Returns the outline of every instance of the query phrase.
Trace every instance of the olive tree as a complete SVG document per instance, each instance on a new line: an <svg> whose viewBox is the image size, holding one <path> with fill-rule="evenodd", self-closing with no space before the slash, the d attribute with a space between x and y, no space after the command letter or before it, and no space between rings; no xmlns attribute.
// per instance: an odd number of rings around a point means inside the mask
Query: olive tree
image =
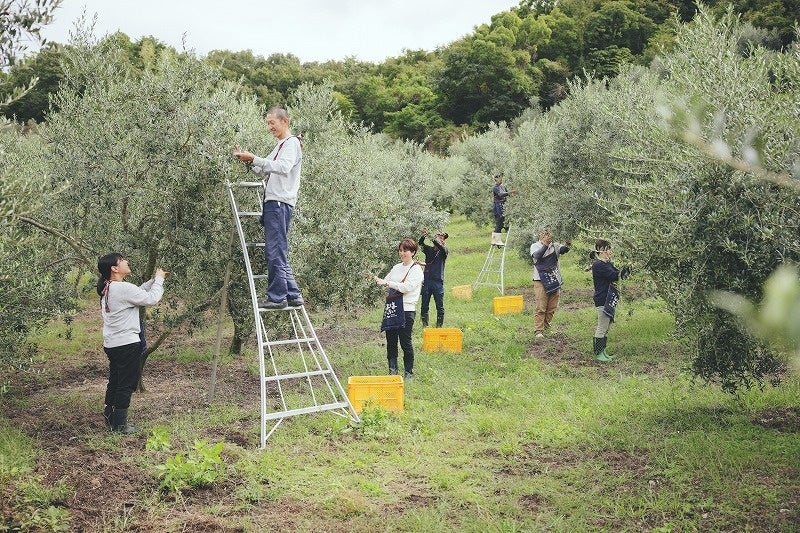
<svg viewBox="0 0 800 533"><path fill-rule="evenodd" d="M518 197L508 206L511 223L525 229L545 225L568 236L575 235L589 243L601 236L616 242L642 275L652 279L659 294L671 307L696 375L732 391L776 376L782 367L778 354L729 315L721 314L708 294L727 290L756 302L761 299L764 281L780 264L800 261L800 218L798 212L800 165L800 126L796 115L800 92L800 54L796 48L780 54L752 45L743 52L742 39L748 30L730 14L717 21L702 10L694 21L679 28L674 47L660 56L649 68L626 66L615 80L590 80L572 85L569 97L543 115L532 109L523 114L509 133L514 155L508 157ZM462 141L452 152L471 161L471 173L487 167L485 154L500 154L497 132L491 131ZM464 183L471 189L473 210L480 186Z"/></svg>
<svg viewBox="0 0 800 533"><path fill-rule="evenodd" d="M0 295L0 373L13 368L25 368L31 361L36 348L28 342L29 334L47 321L56 311L65 305L64 285L56 282L55 273L63 273L63 258L52 253L38 233L20 224L20 219L51 203L50 196L47 192L47 164L43 157L43 144L36 134L23 136L10 129L0 132Z"/></svg>
<svg viewBox="0 0 800 533"><path fill-rule="evenodd" d="M158 266L171 271L164 302L152 312L149 354L177 324L201 320L204 310L217 303L228 258L231 217L223 183L237 169L230 155L233 144L259 137L264 128L258 107L251 101L238 99L236 84L220 82L215 71L192 56L167 51L145 63L144 69L135 69L113 38L96 43L86 33L79 33L65 55L65 80L54 99L58 108L41 132L48 141L50 189L59 191L55 200L24 220L51 236L53 249L69 249L82 268L96 273L97 256L117 250L130 258L136 281L147 280Z"/></svg>
<svg viewBox="0 0 800 533"><path fill-rule="evenodd" d="M417 238L422 228L443 226L447 215L434 207L441 168L435 157L425 152L414 142L394 141L385 136L371 133L365 128L347 122L338 110L331 86L326 84L320 87L302 85L296 94L297 104L290 111L295 130L305 132L307 140L303 155L303 176L298 204L290 233L292 264L302 290L307 291L312 302L320 305L352 308L374 300L375 288L363 277L366 271L381 275L397 260L396 246L403 237Z"/></svg>
<svg viewBox="0 0 800 533"><path fill-rule="evenodd" d="M492 216L493 202L492 189L494 185L494 176L501 175L505 178L504 185L510 189L515 189L517 184L514 166L517 155L512 140L512 132L506 123L491 124L486 132L468 137L450 147L449 153L453 161L462 172L460 182L453 202L454 208L461 212L478 225L485 225L487 228L494 223Z"/></svg>
<svg viewBox="0 0 800 533"><path fill-rule="evenodd" d="M232 260L235 265L231 297L239 345L247 334L246 311L244 284L240 250L230 245L232 219L224 181L247 179L244 168L231 155L233 145L245 146L256 153L267 154L275 143L254 100L239 97L237 84L221 81L216 69L191 56L166 50L144 61L144 68L136 69L113 38L96 42L80 31L65 56L65 81L54 99L58 109L43 129L51 190L58 191L55 201L22 220L50 237L56 253L69 249L76 262L94 272L98 255L117 250L130 258L136 282L149 278L158 266L171 271L163 303L149 313L151 353L177 325L198 323L208 308L219 301L226 265ZM396 243L404 236L415 236L422 226L436 226L445 220L444 214L432 207L431 193L437 180L432 158L416 144L395 142L346 123L338 113L330 86L302 86L290 107L293 130L308 134L304 146L304 173L300 199L290 235L292 261L303 292L312 304L352 307L374 297L375 289L359 273L365 270L383 270L396 260Z"/></svg>
<svg viewBox="0 0 800 533"><path fill-rule="evenodd" d="M628 111L625 127L630 144L619 152L627 164L626 200L615 214L613 235L627 243L640 263L656 281L661 294L671 306L680 329L689 338L695 373L706 380L720 383L727 390L750 386L776 374L782 366L774 351L743 329L730 315L719 313L708 295L713 290L732 291L754 300L761 299L765 279L782 263L800 261L800 218L798 214L798 189L760 179L754 167L730 165L730 159L755 162L770 172L787 176L798 169L800 130L796 117L800 71L797 50L781 54L754 47L744 57L737 46L741 26L731 14L718 21L701 11L694 21L680 28L673 51L662 56L653 68L660 81L654 92L653 75L645 85L640 75L631 72L619 82L640 86L641 93L653 95L654 105L636 113ZM618 111L624 107L627 99L621 91L616 103ZM667 128L655 113L657 107L666 121Z"/></svg>

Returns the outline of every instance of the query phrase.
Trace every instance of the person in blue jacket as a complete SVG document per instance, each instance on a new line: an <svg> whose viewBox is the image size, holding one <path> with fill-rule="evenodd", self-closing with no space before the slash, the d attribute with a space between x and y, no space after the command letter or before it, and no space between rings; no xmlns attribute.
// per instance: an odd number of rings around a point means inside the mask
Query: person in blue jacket
<svg viewBox="0 0 800 533"><path fill-rule="evenodd" d="M494 177L495 181L493 188L493 212L495 223L494 229L491 240L491 245L503 246L502 238L501 234L503 229L508 229L505 220L505 204L511 193L503 184L503 176L499 174Z"/></svg>
<svg viewBox="0 0 800 533"><path fill-rule="evenodd" d="M593 262L586 270L591 270L594 284L594 292L593 299L597 312L598 318L593 341L593 350L596 361L605 363L612 361L613 357L606 352L607 343L607 333L614 318L616 307L619 301L619 292L616 285L617 281L627 278L630 274L631 266L625 266L620 270L615 267L611 260L612 254L611 244L607 240L597 239L594 250L590 252L590 258Z"/></svg>
<svg viewBox="0 0 800 533"><path fill-rule="evenodd" d="M429 320L429 306L431 297L433 297L437 311L436 328L442 328L444 318L444 270L449 251L444 242L448 237L448 233L435 233L432 246L425 243L425 237L429 235L427 228L424 228L422 235L419 240L419 244L425 256L424 279L421 294L422 301L421 306L421 319L423 326L427 327Z"/></svg>

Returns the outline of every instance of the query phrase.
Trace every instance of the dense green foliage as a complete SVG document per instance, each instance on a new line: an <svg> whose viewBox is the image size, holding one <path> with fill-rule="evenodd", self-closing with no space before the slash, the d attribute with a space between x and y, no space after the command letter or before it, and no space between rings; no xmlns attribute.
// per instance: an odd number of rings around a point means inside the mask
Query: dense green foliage
<svg viewBox="0 0 800 533"><path fill-rule="evenodd" d="M22 218L50 206L53 197L48 191L46 162L42 157L43 145L37 137L21 137L12 131L0 131L0 295L0 368L29 364L35 351L27 342L29 333L52 317L64 304L65 285L59 281L65 273L57 258L43 252L47 244L36 231L19 223Z"/></svg>
<svg viewBox="0 0 800 533"><path fill-rule="evenodd" d="M474 28L473 33L434 51L412 50L376 65L351 58L340 61L302 63L294 54L253 55L252 51L213 50L204 60L220 68L224 79L243 84L243 90L263 105L287 104L298 87L305 83L331 82L338 105L348 119L365 124L394 138L410 139L441 153L465 131L483 131L491 122L510 121L535 102L547 109L567 97L570 81L586 72L596 78L616 76L627 64L647 65L663 47L670 47L677 24L691 20L697 10L694 2L681 0L562 0L557 2L522 1L518 7L494 15L489 23ZM778 49L788 46L795 38L794 28L800 8L797 0L734 1L732 9L753 26L747 39ZM21 121L41 120L47 109L47 94L52 94L60 75L53 61L53 48L39 53L45 57L29 59L13 68L5 84L25 84L35 75L43 81L26 99L2 112ZM114 36L139 69L143 64L141 58L165 48L151 36L134 43L121 33ZM728 10L729 0L714 0L705 3L717 16Z"/></svg>
<svg viewBox="0 0 800 533"><path fill-rule="evenodd" d="M508 208L512 225L527 235L544 225L566 238L580 236L590 245L596 237L607 237L622 248L622 260L633 261L636 269L654 280L659 295L667 301L694 356L694 372L731 390L778 375L781 359L731 317L718 311L709 301L707 291L726 289L759 301L764 281L779 264L800 261L800 220L797 216L798 188L763 179L753 164L775 174L797 177L800 134L795 108L800 94L800 56L796 47L784 54L758 47L742 50L741 40L750 31L730 14L717 21L711 13L704 13L679 30L672 51L660 57L650 68L629 67L610 83L591 80L572 86L571 96L545 114L529 112L511 128L504 125L453 147L454 156L489 154L488 164L472 165L469 172L482 177L488 200L488 167L511 161L509 184L521 192ZM484 204L475 203L465 209L478 212ZM502 149L505 145L516 156L509 158Z"/></svg>
<svg viewBox="0 0 800 533"><path fill-rule="evenodd" d="M93 273L97 256L117 250L129 257L137 280L147 280L159 265L172 272L164 301L151 316L151 352L175 325L200 320L203 310L218 302L227 262L240 263L240 251L229 247L230 211L223 183L227 180L251 179L231 156L233 145L246 146L257 153L268 153L273 143L253 98L241 98L236 84L221 81L212 67L192 57L165 50L150 56L140 55L144 68L136 68L115 37L94 43L83 33L65 51L65 80L54 100L56 108L40 131L47 143L40 143L41 176L32 181L25 176L38 170L32 166L23 173L10 172L18 184L43 182L45 189L53 191L50 202L33 204L22 228L39 228L47 240L42 259ZM436 186L440 162L413 143L400 143L349 125L338 111L330 86L298 88L296 101L291 110L293 128L306 133L305 164L301 197L290 236L295 272L307 298L319 306L353 307L375 294L375 286L366 282L360 271L385 272L396 260L396 246L402 236L415 235L419 227L441 227L446 217L432 206L443 195ZM247 312L231 305L241 327ZM242 287L241 269L234 275L234 287ZM26 143L39 143L35 135Z"/></svg>
<svg viewBox="0 0 800 533"><path fill-rule="evenodd" d="M798 259L796 190L763 180L730 160L755 161L770 173L785 174L796 168L798 63L796 47L777 53L769 33L783 18L766 23L755 5L742 18L763 22L765 30L740 22L732 12L715 22L716 5L685 26L675 23L689 13L687 6L661 2L525 2L466 37L436 52L410 52L377 66L354 61L302 64L290 54L258 58L249 53L214 52L202 60L168 49L150 37L135 44L119 33L93 45L84 36L64 47L52 47L18 68L34 73L49 66L62 83L53 103L36 164L22 172L4 172L3 185L15 199L3 205L33 205L25 226L6 209L8 231L39 229L52 237L40 262L92 270L94 257L115 247L131 256L137 274L146 277L160 264L174 271L166 307L156 315L165 332L214 303L230 256L228 210L221 187L225 179L240 179L244 171L228 157L234 143L260 153L271 145L260 118L259 102L283 103L292 108L293 130L307 134L305 180L291 238L297 277L317 306L356 307L375 292L357 273L385 269L394 259L394 242L425 227L442 226L446 209L463 212L476 221L489 220L491 176L501 173L517 195L507 208L523 251L534 228L545 225L564 236L609 236L627 249L626 258L650 275L676 315L696 357L695 372L732 389L773 374L780 366L773 353L708 304L704 290L731 290L758 300L764 279L779 263ZM6 273L21 261L31 268L37 295L58 303L42 286L48 279L20 250L8 255ZM247 334L240 270L229 302L242 340ZM421 149L420 141L440 151L457 139L443 160ZM26 189L37 183L52 194L46 201ZM580 68L597 73L579 81L568 81ZM545 86L559 94L549 102L540 97ZM655 44L670 43L663 55L653 56ZM457 136L476 128L486 128L480 135ZM374 135L360 120L386 132ZM420 142L391 140L407 136ZM12 163L20 154L3 155Z"/></svg>

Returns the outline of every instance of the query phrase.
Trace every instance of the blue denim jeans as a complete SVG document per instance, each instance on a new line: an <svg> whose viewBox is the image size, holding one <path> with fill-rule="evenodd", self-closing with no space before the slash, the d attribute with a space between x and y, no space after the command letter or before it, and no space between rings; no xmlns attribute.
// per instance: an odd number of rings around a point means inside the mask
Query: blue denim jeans
<svg viewBox="0 0 800 533"><path fill-rule="evenodd" d="M428 324L430 301L432 295L433 297L437 311L437 327L442 327L444 316L444 307L443 303L444 289L443 283L435 280L425 280L422 287L421 294L421 319L424 325Z"/></svg>
<svg viewBox="0 0 800 533"><path fill-rule="evenodd" d="M271 200L263 203L263 217L265 236L265 258L267 263L268 283L267 297L269 301L278 302L288 299L295 299L301 296L293 272L288 262L288 231L293 212L293 206L277 201Z"/></svg>

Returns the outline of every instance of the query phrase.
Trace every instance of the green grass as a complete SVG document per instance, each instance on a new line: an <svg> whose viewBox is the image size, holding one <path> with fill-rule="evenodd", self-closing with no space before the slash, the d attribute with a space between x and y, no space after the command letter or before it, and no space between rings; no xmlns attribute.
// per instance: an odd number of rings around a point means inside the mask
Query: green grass
<svg viewBox="0 0 800 533"><path fill-rule="evenodd" d="M796 426L781 431L752 422L766 408L798 407L800 383L795 375L786 375L784 384L728 395L687 375L688 356L675 337L674 324L663 303L642 291L626 291L609 336L609 349L617 358L606 366L594 363L590 353L596 314L591 302L591 278L582 268L582 257L563 261L565 289L550 337L536 343L532 337L531 265L510 246L507 257L506 294L526 294L524 313L493 316L491 303L499 291L481 287L469 301L450 298L451 287L473 283L488 251L489 233L458 217L448 226L450 254L446 272L446 326L463 330L463 353L423 353L421 327L415 327L416 379L405 384L405 412L366 410L360 426L329 414L300 416L284 422L272 435L265 450L258 450L258 416L237 405L215 405L151 424L168 426L176 449L206 436L210 428L229 427L248 419L249 448L226 443L224 484L228 496L212 505L197 503L191 512L225 517L227 525L251 532L265 529L381 531L796 531L800 515L800 435ZM386 373L385 347L379 329L380 309L377 304L362 315L336 324L340 327L373 331L325 348L346 387L347 376ZM175 503L143 487L139 504L147 514L117 517L117 521L157 520L194 505L191 492ZM19 457L19 472L30 472L36 440L15 430L0 442L2 465ZM180 364L211 359L211 349L200 343L158 357ZM57 324L48 349L84 351L87 347L69 343ZM146 467L156 460L143 453L133 460ZM252 347L247 349L250 371L258 374ZM335 315L317 315L313 319L330 323ZM104 451L96 435L90 449ZM72 338L83 338L77 324ZM81 402L71 395L60 402ZM235 361L226 356L222 367Z"/></svg>

